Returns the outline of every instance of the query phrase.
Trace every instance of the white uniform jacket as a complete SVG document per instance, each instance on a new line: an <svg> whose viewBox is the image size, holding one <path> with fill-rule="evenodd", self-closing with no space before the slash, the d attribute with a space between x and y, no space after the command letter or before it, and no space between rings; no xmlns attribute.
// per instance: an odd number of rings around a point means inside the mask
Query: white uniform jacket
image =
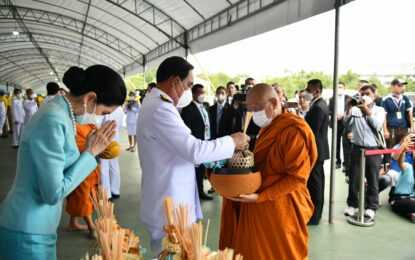
<svg viewBox="0 0 415 260"><path fill-rule="evenodd" d="M20 123L24 123L25 112L24 111L22 100L18 98L14 97L11 100L11 111L13 124L16 122Z"/></svg>
<svg viewBox="0 0 415 260"><path fill-rule="evenodd" d="M25 113L24 123L27 124L27 123L34 114L35 113L38 111L38 108L36 100L32 100L27 99L23 101L23 106Z"/></svg>
<svg viewBox="0 0 415 260"><path fill-rule="evenodd" d="M153 88L144 100L138 117L137 128L137 140L139 157L142 171L141 188L141 201L140 216L144 223L151 226L161 228L165 225L162 201L163 196L172 196L176 205L180 203L191 205L193 209L190 221L202 218L202 214L196 184L194 165L228 158L232 157L235 147L233 140L229 135L212 141L205 141L199 140L192 136L190 130L184 123L170 97L157 88Z"/></svg>
<svg viewBox="0 0 415 260"><path fill-rule="evenodd" d="M5 121L6 115L6 111L5 102L1 102L0 100L0 135L4 134L3 133L3 128Z"/></svg>

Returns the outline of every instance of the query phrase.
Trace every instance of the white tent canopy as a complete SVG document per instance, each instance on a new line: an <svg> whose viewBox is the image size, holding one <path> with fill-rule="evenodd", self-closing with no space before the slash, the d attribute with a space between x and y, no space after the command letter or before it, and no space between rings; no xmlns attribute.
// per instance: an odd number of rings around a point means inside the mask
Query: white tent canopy
<svg viewBox="0 0 415 260"><path fill-rule="evenodd" d="M43 88L48 81L60 80L67 68L74 65L84 67L99 63L112 67L124 75L128 75L143 71L147 67L157 66L166 56L175 55L186 56L187 52L197 53L262 33L315 15L333 9L336 0L163 0L11 0L2 0L0 6L0 86L4 84L17 85L26 88ZM342 0L343 5L353 0Z"/></svg>

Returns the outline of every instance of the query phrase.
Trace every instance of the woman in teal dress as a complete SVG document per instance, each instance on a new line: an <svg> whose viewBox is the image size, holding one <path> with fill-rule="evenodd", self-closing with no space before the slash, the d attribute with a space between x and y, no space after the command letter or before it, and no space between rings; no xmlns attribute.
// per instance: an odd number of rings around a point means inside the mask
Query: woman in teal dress
<svg viewBox="0 0 415 260"><path fill-rule="evenodd" d="M88 141L86 150L80 155L75 141L76 127L75 122L82 124L96 124L100 116L110 113L123 104L126 97L126 87L120 75L112 69L102 65L94 65L84 70L77 67L72 67L64 74L63 81L71 92L66 96L57 96L42 107L27 124L22 134L18 153L17 168L14 183L5 200L0 205L0 259L56 259L56 251L57 229L60 219L63 199L83 181L97 165L97 157L106 147L111 140L115 132L115 121L109 121L102 128L91 133Z"/></svg>

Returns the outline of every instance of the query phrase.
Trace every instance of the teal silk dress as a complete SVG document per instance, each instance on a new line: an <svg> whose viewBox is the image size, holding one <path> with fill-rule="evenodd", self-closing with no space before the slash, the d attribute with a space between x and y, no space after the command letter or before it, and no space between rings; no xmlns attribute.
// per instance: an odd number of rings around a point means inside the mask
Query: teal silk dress
<svg viewBox="0 0 415 260"><path fill-rule="evenodd" d="M63 199L81 183L97 165L97 159L88 152L79 153L75 139L74 124L71 117L70 107L63 97L57 96L46 104L35 114L25 127L22 134L18 152L17 167L14 183L5 200L0 205L0 259L56 259L56 250L57 228L60 222Z"/></svg>

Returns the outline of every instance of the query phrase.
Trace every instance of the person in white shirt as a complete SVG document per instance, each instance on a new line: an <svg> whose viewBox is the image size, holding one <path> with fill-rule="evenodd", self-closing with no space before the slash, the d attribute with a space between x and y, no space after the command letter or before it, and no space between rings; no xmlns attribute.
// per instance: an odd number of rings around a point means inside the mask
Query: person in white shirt
<svg viewBox="0 0 415 260"><path fill-rule="evenodd" d="M305 96L306 92L306 90L300 90L298 93L298 104L297 113L300 117L305 118L306 115L309 110L310 106L310 101L306 100Z"/></svg>
<svg viewBox="0 0 415 260"><path fill-rule="evenodd" d="M4 96L5 92L3 89L0 89L0 136L3 134L3 128L6 118L6 106L5 102L1 97Z"/></svg>
<svg viewBox="0 0 415 260"><path fill-rule="evenodd" d="M19 148L20 136L23 129L25 113L23 106L23 102L22 91L19 89L15 89L14 92L14 96L11 100L11 112L12 116L13 132L12 147L14 148Z"/></svg>
<svg viewBox="0 0 415 260"><path fill-rule="evenodd" d="M137 119L137 117L139 110L139 105L137 101L135 99L135 93L133 92L129 92L128 100L127 101L124 106L124 113L126 114L126 118L127 130L129 142L129 148L125 149L128 151L135 152L136 142Z"/></svg>
<svg viewBox="0 0 415 260"><path fill-rule="evenodd" d="M101 159L100 163L101 171L101 179L100 179L102 187L106 189L107 193L108 199L112 198L115 199L119 198L120 194L120 183L121 185L120 176L120 169L118 159L118 157L110 160ZM115 135L113 139L115 141L120 142L120 134L122 129L123 119L124 112L122 107L120 106L110 114L105 115L101 124L102 127L106 121L114 120L116 123L116 130Z"/></svg>
<svg viewBox="0 0 415 260"><path fill-rule="evenodd" d="M154 258L158 256L162 250L161 241L164 236L163 227L166 223L163 213L162 198L166 196L171 196L176 204L189 204L192 208L189 221L193 222L197 219L202 219L202 214L196 184L194 165L225 159L232 157L235 148L241 149L247 144L249 137L242 133L238 133L209 141L196 139L181 118L177 108L187 106L192 100L192 94L190 88L193 84L193 66L181 57L169 57L161 63L156 73L157 85L146 97L138 115L137 130L138 152L142 171L141 188L141 197L140 218L146 225L151 237L151 247Z"/></svg>
<svg viewBox="0 0 415 260"><path fill-rule="evenodd" d="M27 97L23 102L23 106L25 113L24 122L25 126L30 119L38 110L38 106L36 100L35 101L36 95L32 89L27 89L26 92L26 97Z"/></svg>

